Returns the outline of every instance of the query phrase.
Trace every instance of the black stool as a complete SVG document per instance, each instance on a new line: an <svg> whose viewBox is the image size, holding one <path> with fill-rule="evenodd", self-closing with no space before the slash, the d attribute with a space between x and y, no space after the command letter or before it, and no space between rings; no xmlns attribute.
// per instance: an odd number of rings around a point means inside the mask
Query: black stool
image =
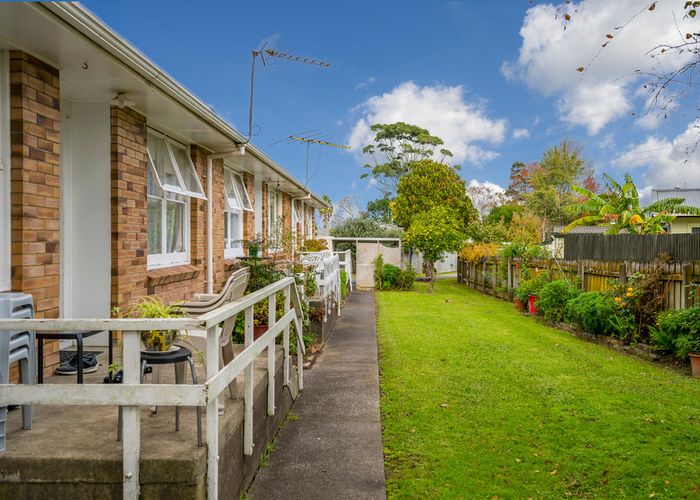
<svg viewBox="0 0 700 500"><path fill-rule="evenodd" d="M140 379L142 384L147 365L151 365L174 364L176 384L182 384L184 381L184 363L189 363L191 374L193 384L197 384L197 377L191 351L184 347L180 347L171 351L163 352L141 351L141 370ZM202 447L201 407L196 406L197 423L197 430L198 446ZM122 410L120 405L119 409L118 428L118 441L121 441L122 433ZM175 406L176 416L176 431L179 431L179 406Z"/></svg>

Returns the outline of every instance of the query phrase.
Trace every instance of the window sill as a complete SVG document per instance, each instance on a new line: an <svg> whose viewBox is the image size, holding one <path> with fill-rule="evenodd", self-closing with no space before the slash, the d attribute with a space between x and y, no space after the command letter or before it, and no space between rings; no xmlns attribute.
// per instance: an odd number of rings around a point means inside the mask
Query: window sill
<svg viewBox="0 0 700 500"><path fill-rule="evenodd" d="M177 266L162 268L147 270L147 287L161 286L171 283L193 279L197 277L201 272L202 268L192 265L181 265Z"/></svg>

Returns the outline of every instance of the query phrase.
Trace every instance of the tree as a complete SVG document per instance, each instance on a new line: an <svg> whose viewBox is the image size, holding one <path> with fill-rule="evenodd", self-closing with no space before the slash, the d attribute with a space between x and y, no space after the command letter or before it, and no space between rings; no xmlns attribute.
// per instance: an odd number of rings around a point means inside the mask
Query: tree
<svg viewBox="0 0 700 500"><path fill-rule="evenodd" d="M675 214L685 214L700 215L700 208L684 205L685 198L669 198L657 201L644 207L641 206L637 189L630 175L625 173L624 184L620 184L608 175L604 174L607 191L600 195L579 186L572 186L573 190L580 194L584 198L584 202L575 204L572 208L583 215L572 222L563 231L568 232L575 227L581 225L602 225L609 226L606 234L617 234L624 232L631 234L662 234L667 232L667 227L675 218Z"/></svg>
<svg viewBox="0 0 700 500"><path fill-rule="evenodd" d="M420 127L402 122L398 122L391 124L375 124L370 127L375 136L373 143L363 147L363 153L370 155L375 163L364 165L370 171L365 173L360 178L372 177L374 184L386 197L391 198L396 191L400 178L408 172L408 166L413 162L420 160L433 158L436 148L444 144L443 140L436 136L431 135L429 131ZM446 157L451 157L452 153L446 149L440 149L441 161Z"/></svg>
<svg viewBox="0 0 700 500"><path fill-rule="evenodd" d="M508 240L514 243L519 243L527 245L539 244L542 240L541 230L543 223L542 219L533 214L526 212L516 212L513 215L509 229Z"/></svg>
<svg viewBox="0 0 700 500"><path fill-rule="evenodd" d="M466 191L465 181L457 173L453 167L430 160L421 160L411 164L408 173L399 181L396 199L390 204L394 221L403 228L409 228L415 216L421 213L426 212L437 206L447 206L451 208L462 222L464 227L478 219L478 215Z"/></svg>
<svg viewBox="0 0 700 500"><path fill-rule="evenodd" d="M426 275L429 279L429 291L433 293L435 280L434 263L442 259L446 252L455 252L460 250L464 243L465 237L463 220L461 216L449 207L438 205L427 211L419 213L414 217L411 225L404 235L404 241L413 248L418 250L422 253L425 265Z"/></svg>
<svg viewBox="0 0 700 500"><path fill-rule="evenodd" d="M510 224L514 214L523 210L522 206L514 205L501 205L493 208L484 220L487 223L492 223L503 222L507 225Z"/></svg>
<svg viewBox="0 0 700 500"><path fill-rule="evenodd" d="M517 204L520 204L524 202L526 197L532 190L532 186L530 183L532 172L537 169L537 164L533 163L528 164L518 161L512 164L510 171L510 183L505 193L507 197Z"/></svg>
<svg viewBox="0 0 700 500"><path fill-rule="evenodd" d="M531 174L529 182L534 189L526 195L525 202L526 207L534 214L543 219L544 225L561 224L569 222L572 218L573 214L570 208L575 199L571 186L581 180L587 168L581 154L581 147L570 141L564 140L558 145L547 150L538 166Z"/></svg>
<svg viewBox="0 0 700 500"><path fill-rule="evenodd" d="M391 211L390 204L391 200L387 196L373 200L372 200L367 203L367 216L371 219L384 223L391 223Z"/></svg>
<svg viewBox="0 0 700 500"><path fill-rule="evenodd" d="M330 206L323 208L319 209L319 213L321 217L323 224L324 229L327 230L330 222L333 215L334 209L332 199L328 195L324 194L321 198Z"/></svg>
<svg viewBox="0 0 700 500"><path fill-rule="evenodd" d="M359 216L345 220L330 229L329 234L335 237L399 237L401 233L400 229L388 228L377 221L368 217Z"/></svg>
<svg viewBox="0 0 700 500"><path fill-rule="evenodd" d="M467 192L474 206L482 219L495 207L504 202L506 198L504 191L501 187L487 182L481 183L474 180L467 185Z"/></svg>

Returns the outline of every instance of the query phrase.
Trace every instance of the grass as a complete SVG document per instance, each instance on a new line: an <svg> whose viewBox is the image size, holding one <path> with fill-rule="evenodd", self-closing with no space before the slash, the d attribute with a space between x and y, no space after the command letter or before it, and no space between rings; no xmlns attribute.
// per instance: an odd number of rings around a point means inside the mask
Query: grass
<svg viewBox="0 0 700 500"><path fill-rule="evenodd" d="M700 381L654 364L623 355L543 325L516 312L512 305L480 294L454 282L436 282L436 293L429 295L425 284L418 284L414 292L377 292L381 379L381 400L388 497L430 498L561 498L566 496L616 498L683 498L700 497Z"/></svg>

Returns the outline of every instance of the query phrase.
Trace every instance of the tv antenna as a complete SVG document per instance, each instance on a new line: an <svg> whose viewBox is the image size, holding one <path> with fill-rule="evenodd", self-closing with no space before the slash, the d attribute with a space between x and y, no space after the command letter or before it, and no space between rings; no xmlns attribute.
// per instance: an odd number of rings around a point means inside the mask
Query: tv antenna
<svg viewBox="0 0 700 500"><path fill-rule="evenodd" d="M251 51L252 56L250 86L249 113L249 125L247 137L243 144L247 144L250 140L253 134L253 113L254 91L256 61L259 59L264 69L269 69L273 64L272 58L275 58L292 62L307 64L327 68L331 66L329 62L305 56L301 56L275 50L275 46L281 34L277 33L267 37L262 40L256 49Z"/></svg>
<svg viewBox="0 0 700 500"><path fill-rule="evenodd" d="M312 144L316 144L320 146L330 147L349 150L352 148L349 146L332 142L325 139L331 139L325 135L320 135L320 133L315 133L305 137L298 134L289 135L287 139L289 144L297 142L306 143L305 187L308 186L308 182L314 177L320 165L320 149L319 154L318 164L310 179L309 176L309 168L310 148Z"/></svg>

